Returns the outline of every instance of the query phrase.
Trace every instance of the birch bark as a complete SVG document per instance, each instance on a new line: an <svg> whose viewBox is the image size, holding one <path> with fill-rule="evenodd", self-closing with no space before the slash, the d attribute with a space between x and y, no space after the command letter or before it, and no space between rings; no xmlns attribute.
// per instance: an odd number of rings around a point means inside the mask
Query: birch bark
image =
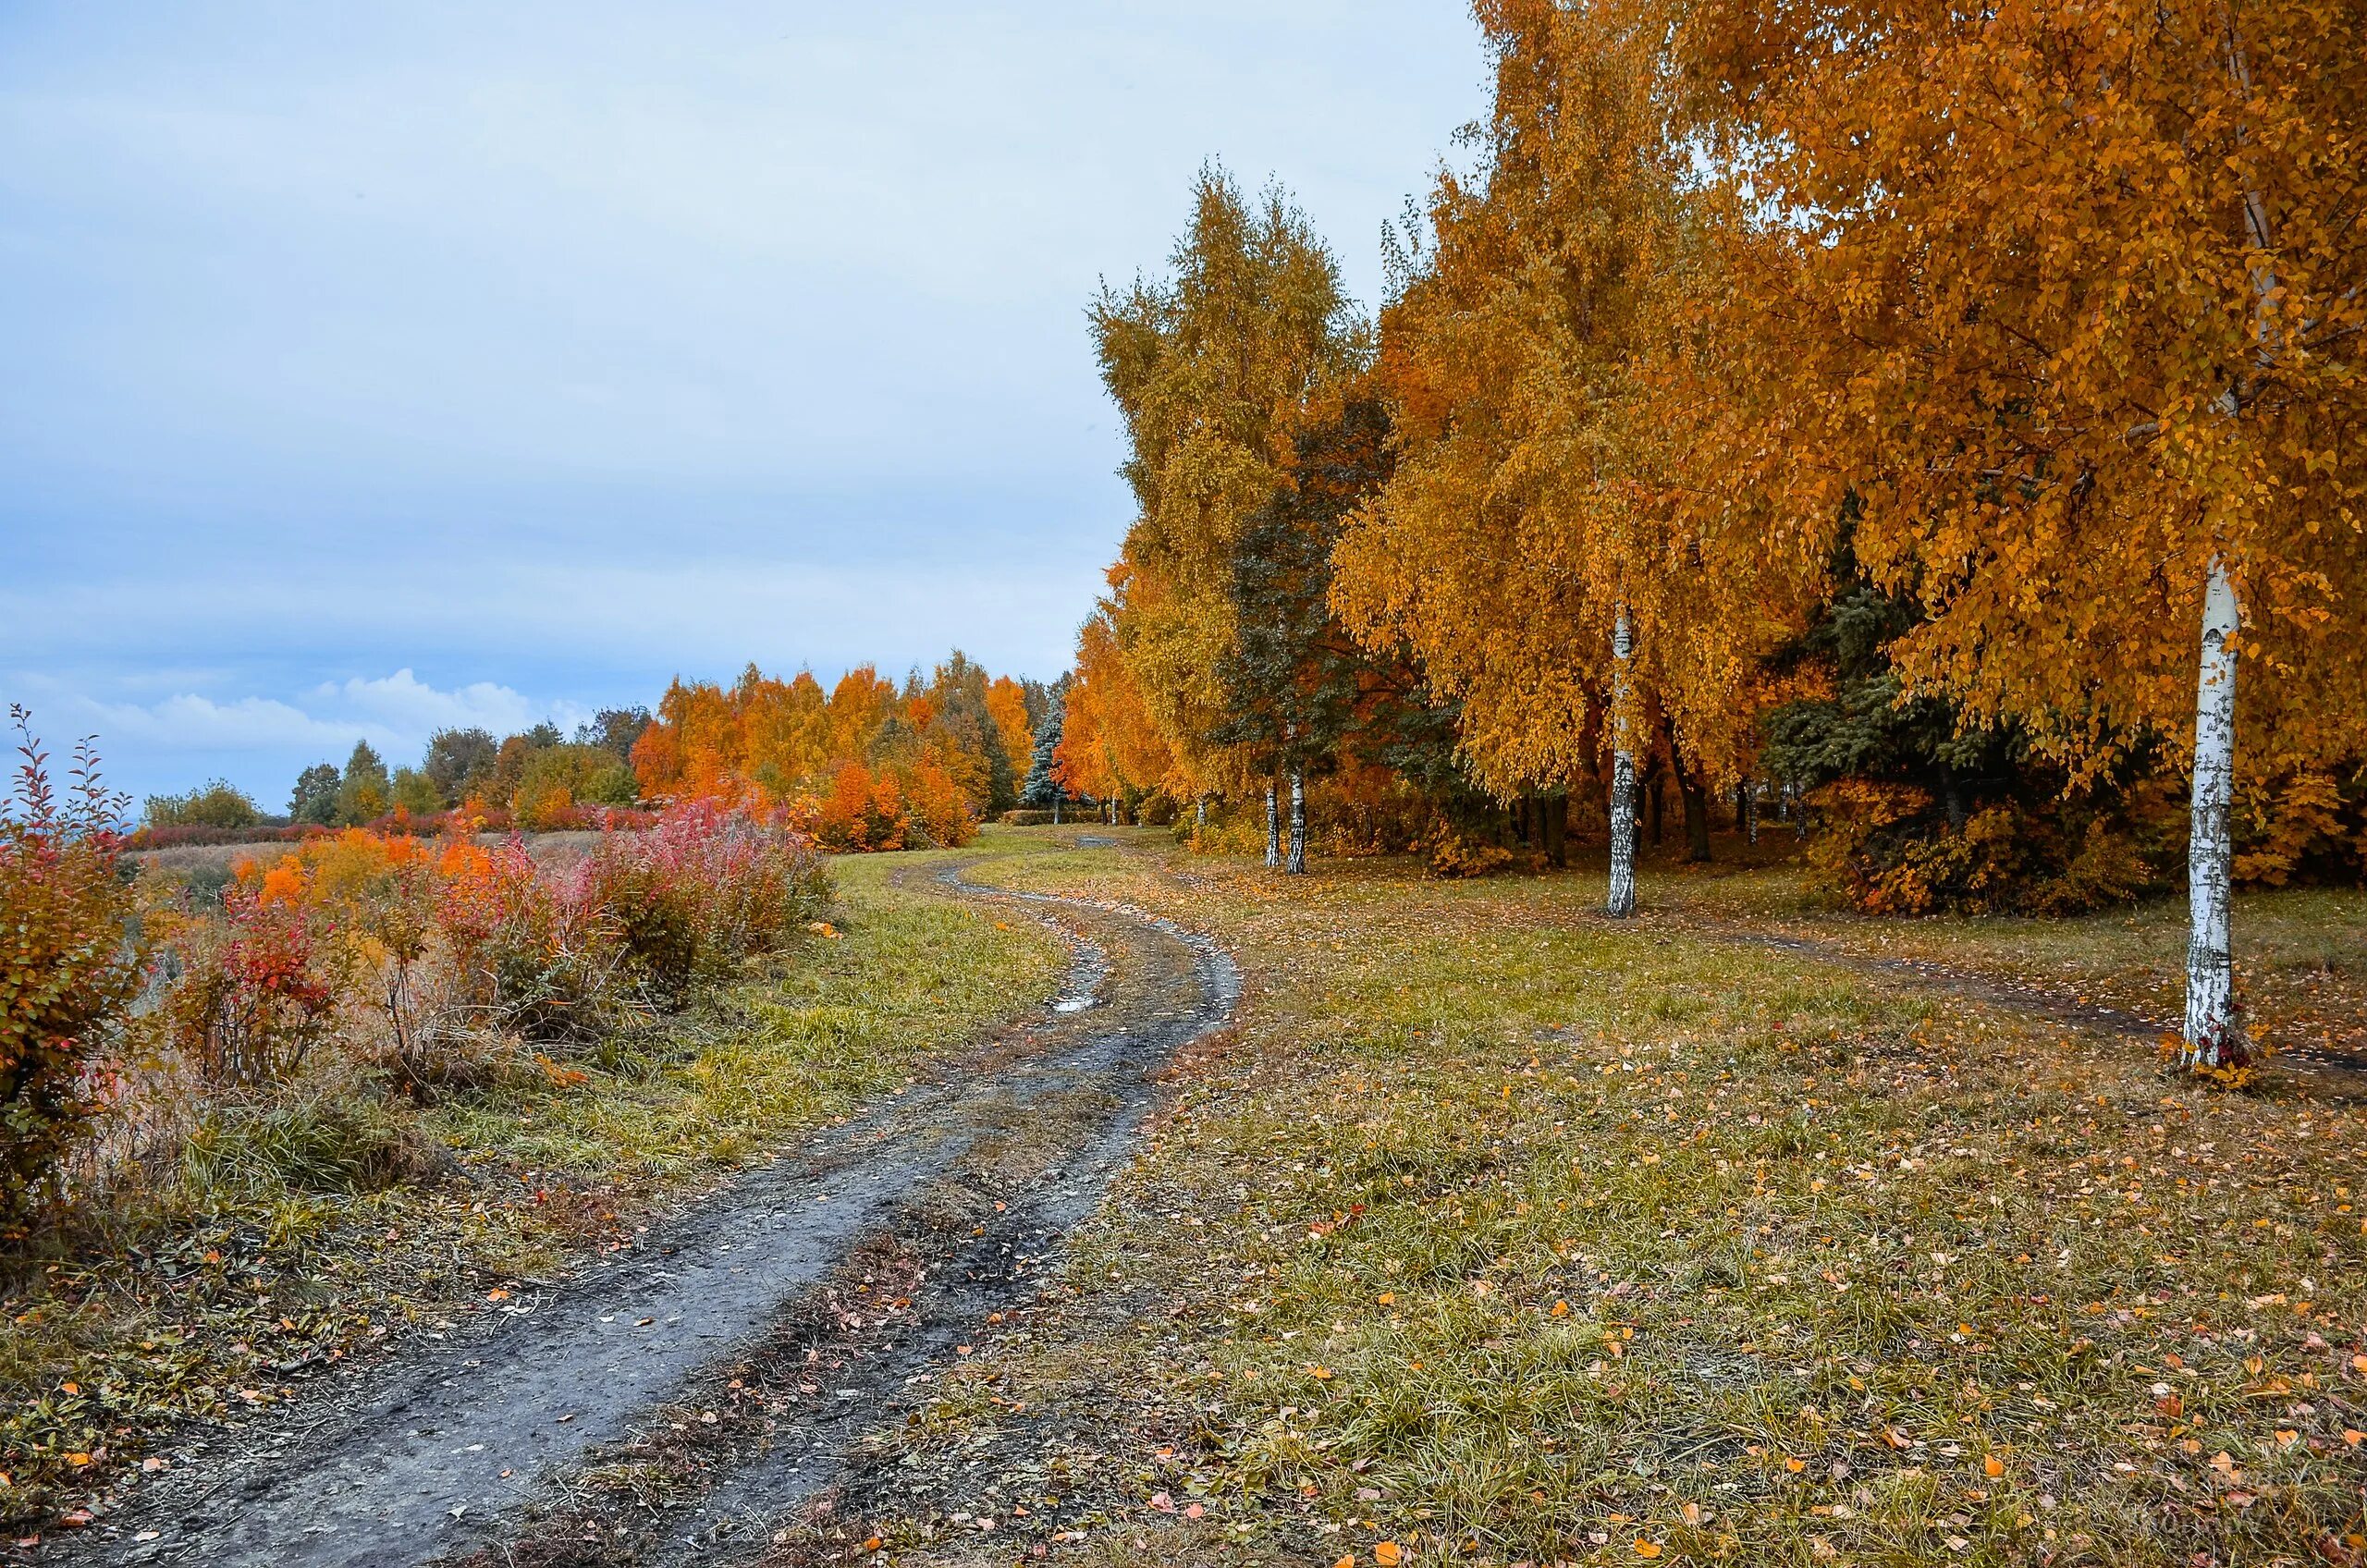
<svg viewBox="0 0 2367 1568"><path fill-rule="evenodd" d="M1278 866L1281 861L1276 786L1270 778L1265 784L1264 798L1266 832L1265 864L1270 868Z"/></svg>
<svg viewBox="0 0 2367 1568"><path fill-rule="evenodd" d="M1305 875L1306 871L1306 821L1304 766L1294 761L1290 769L1290 806L1288 852L1283 870L1288 875Z"/></svg>
<svg viewBox="0 0 2367 1568"><path fill-rule="evenodd" d="M2238 605L2223 562L2212 560L2204 601L2195 732L2189 858L2190 920L2182 1064L2194 1070L2241 1066L2248 1055L2234 1005L2230 919L2231 846L2230 821L2234 764L2237 654L2231 643L2239 627Z"/></svg>
<svg viewBox="0 0 2367 1568"><path fill-rule="evenodd" d="M2240 628L2240 607L2225 558L2214 553L2206 577L2198 675L2189 850L2189 937L2181 1066L2202 1070L2241 1067L2250 1056L2237 1011L2232 973L2231 895L2232 851L2230 826L2235 753L2237 653L2232 643ZM2262 361L2272 352L2277 334L2272 313L2277 288L2266 205L2260 191L2247 181L2242 191L2245 242L2253 259L2253 352ZM2227 13L2227 70L2240 99L2249 101L2252 85L2232 6ZM2241 417L2246 376L2239 371L2219 399L2219 412L2231 421Z"/></svg>
<svg viewBox="0 0 2367 1568"><path fill-rule="evenodd" d="M1625 608L1621 605L1616 613L1613 644L1614 663L1612 725L1614 739L1610 805L1611 869L1606 914L1614 917L1629 917L1636 910L1636 812L1635 790L1636 768L1628 711L1628 663L1633 652L1631 633Z"/></svg>

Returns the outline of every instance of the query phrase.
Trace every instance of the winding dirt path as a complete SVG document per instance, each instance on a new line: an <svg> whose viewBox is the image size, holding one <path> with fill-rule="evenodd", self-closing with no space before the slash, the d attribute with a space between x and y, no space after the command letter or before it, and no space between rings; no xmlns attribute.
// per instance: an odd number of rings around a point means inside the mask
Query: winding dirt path
<svg viewBox="0 0 2367 1568"><path fill-rule="evenodd" d="M1024 913L1062 933L1073 953L1068 986L1050 1010L937 1067L938 1074L686 1208L623 1254L600 1259L555 1290L476 1315L451 1333L313 1390L276 1424L240 1428L237 1455L176 1472L58 1557L65 1562L373 1568L467 1558L510 1565L728 1558L835 1483L840 1450L999 1304L1016 1304L1066 1229L1091 1212L1125 1158L1153 1094L1153 1076L1175 1051L1223 1026L1240 992L1233 963L1208 939L1121 905L979 888L963 877L969 862L939 875L949 888Z"/></svg>

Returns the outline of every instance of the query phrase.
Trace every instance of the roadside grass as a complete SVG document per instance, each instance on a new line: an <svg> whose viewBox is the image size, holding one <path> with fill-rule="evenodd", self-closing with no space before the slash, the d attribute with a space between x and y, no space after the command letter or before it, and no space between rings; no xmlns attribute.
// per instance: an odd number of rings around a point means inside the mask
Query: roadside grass
<svg viewBox="0 0 2367 1568"><path fill-rule="evenodd" d="M224 1421L296 1396L295 1374L399 1332L441 1333L525 1281L550 1277L591 1246L623 1247L646 1217L900 1084L925 1056L959 1045L1054 992L1066 962L1062 944L1030 923L1008 923L931 892L911 871L920 856L838 862L837 937L813 936L725 992L636 1037L497 1082L416 1113L362 1091L344 1099L304 1096L211 1119L178 1167L104 1211L85 1214L0 1281L0 1521L20 1529L50 1513L103 1506L103 1486L129 1464L169 1464L156 1446L186 1417Z"/></svg>
<svg viewBox="0 0 2367 1568"><path fill-rule="evenodd" d="M1797 864L1756 867L1674 868L1647 888L1647 900L1667 914L1818 940L1866 958L1944 966L1957 973L2040 987L2066 999L2098 1002L2173 1023L2182 1015L2187 913L2183 899L2167 899L2068 919L1937 916L1911 920L1868 917L1820 907L1809 895ZM2367 889L2299 887L2238 894L2233 921L2239 994L2266 1042L2279 1048L2300 1046L2367 1058Z"/></svg>
<svg viewBox="0 0 2367 1568"><path fill-rule="evenodd" d="M1231 1555L1250 1561L2213 1563L2360 1562L2367 1543L2367 1295L2359 1197L2367 1134L2361 1107L2283 1080L2241 1096L2166 1080L2145 1049L1942 995L1915 995L1834 964L1716 940L1672 918L1616 925L1588 913L1601 885L1585 875L1441 885L1391 864L1327 865L1304 881L1171 853L1143 834L1133 853L1045 851L987 868L981 879L1125 900L1213 932L1241 957L1252 987L1231 1047L1184 1069L1140 1159L1073 1251L1049 1315L987 1342L901 1441L914 1456L947 1455L1031 1420L1047 1443L1097 1444L1055 1464L1100 1518L1056 1538L1081 1554ZM2054 935L2071 954L2100 922Z"/></svg>

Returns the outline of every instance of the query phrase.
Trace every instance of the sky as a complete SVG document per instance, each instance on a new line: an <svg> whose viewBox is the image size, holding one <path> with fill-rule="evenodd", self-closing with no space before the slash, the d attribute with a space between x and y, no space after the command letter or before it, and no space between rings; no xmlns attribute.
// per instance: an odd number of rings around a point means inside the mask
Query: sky
<svg viewBox="0 0 2367 1568"><path fill-rule="evenodd" d="M0 20L0 699L26 704L55 751L95 732L112 783L142 796L223 777L281 810L296 770L368 741L399 764L447 724L508 730L657 699L669 678L931 665L957 645L996 672L1057 676L1130 518L1116 420L1095 374L1084 311L1098 286L1164 265L1203 160L1290 188L1336 250L1352 294L1377 299L1380 227L1422 194L1486 98L1478 35L1455 0L1028 0L1024 4L369 4L6 3Z"/></svg>

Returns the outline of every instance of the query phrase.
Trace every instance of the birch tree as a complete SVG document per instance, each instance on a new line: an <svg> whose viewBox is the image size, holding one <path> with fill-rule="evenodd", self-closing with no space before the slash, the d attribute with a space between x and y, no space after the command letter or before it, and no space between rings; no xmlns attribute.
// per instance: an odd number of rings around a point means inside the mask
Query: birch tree
<svg viewBox="0 0 2367 1568"><path fill-rule="evenodd" d="M1603 749L1611 751L1611 815L1630 825L1645 706L1663 712L1691 776L1736 774L1754 734L1748 677L1758 655L1785 636L1804 594L1771 593L1747 515L1727 496L1715 507L1687 499L1684 366L1701 351L1695 300L1716 285L1694 202L1688 150L1671 133L1666 29L1638 8L1550 0L1485 0L1476 7L1495 60L1495 92L1474 175L1442 174L1383 312L1379 372L1398 433L1398 465L1385 488L1352 522L1339 548L1334 602L1359 636L1411 650L1434 689L1461 704L1464 763L1501 800L1534 788L1595 789ZM1634 906L1633 832L1613 830L1613 913Z"/></svg>
<svg viewBox="0 0 2367 1568"><path fill-rule="evenodd" d="M2148 0L1952 9L1829 0L1703 0L1674 18L1701 136L1747 223L1730 318L1759 418L1733 427L1724 466L1770 499L1777 537L1813 539L1850 496L1862 503L1854 548L1878 588L1917 597L1925 619L1895 651L1911 688L1953 695L1969 725L2012 717L2054 758L2099 771L2136 745L2165 743L2192 762L2191 935L2183 1060L2197 1070L2240 1073L2250 1055L2234 999L2227 919L2228 806L2235 777L2358 752L2367 722L2361 504L2367 483L2367 385L2359 358L2367 275L2367 79L2358 49L2367 19L2356 4Z"/></svg>
<svg viewBox="0 0 2367 1568"><path fill-rule="evenodd" d="M1102 292L1090 312L1103 382L1125 421L1129 455L1122 470L1139 505L1112 579L1111 621L1142 701L1195 791L1240 784L1275 756L1223 739L1239 704L1225 678L1240 662L1245 629L1235 586L1243 528L1289 484L1282 455L1299 413L1326 386L1358 371L1366 353L1367 330L1340 286L1337 263L1299 209L1278 189L1251 202L1221 169L1210 165L1196 183L1192 221L1171 257L1171 276Z"/></svg>

